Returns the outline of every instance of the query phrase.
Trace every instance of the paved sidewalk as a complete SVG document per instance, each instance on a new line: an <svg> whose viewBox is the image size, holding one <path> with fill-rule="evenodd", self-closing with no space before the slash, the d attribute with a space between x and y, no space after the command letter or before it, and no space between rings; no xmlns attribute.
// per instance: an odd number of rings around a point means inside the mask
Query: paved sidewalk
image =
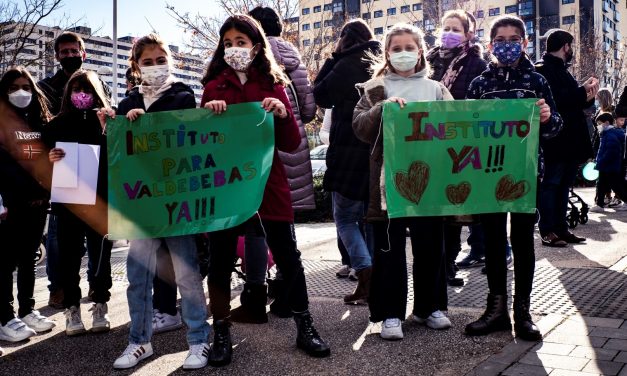
<svg viewBox="0 0 627 376"><path fill-rule="evenodd" d="M574 229L575 233L588 237L587 243L563 248L543 248L536 233L536 253L537 265L532 298L532 313L545 336L541 343L518 341L509 333L502 332L483 337L468 337L463 334L464 326L478 317L483 310L488 287L485 278L477 268L461 272L466 284L463 288L449 288L449 314L454 326L448 331L435 331L406 321L403 325L405 336L404 341L388 342L379 338L380 325L368 324L368 307L343 305L341 298L356 286L353 282L335 278L334 273L339 267L339 255L335 242L335 227L331 224L297 225L297 237L304 261L312 311L319 332L332 345L332 356L325 359L312 359L295 348L295 326L291 319L279 319L271 316L268 325L235 324L232 331L235 348L233 364L220 369L209 367L190 374L245 375L252 373L262 375L399 375L581 375L598 374L627 376L627 223L627 212L590 213L590 222ZM114 371L110 365L126 346L129 320L126 298L125 249L120 247L112 256L114 285L109 306L113 330L107 334L89 334L76 338L65 336L63 314L46 306L48 296L44 267L39 267L36 285L36 307L57 322L57 328L21 343L0 342L6 354L0 358L0 375L142 375L189 374L180 368L187 353L184 329L153 337L154 356L130 371ZM88 329L92 319L88 314L89 302L82 301L83 318ZM238 305L238 281L234 280L233 306ZM578 190L590 204L593 189ZM414 295L410 289L409 314ZM83 278L83 294L88 290Z"/></svg>

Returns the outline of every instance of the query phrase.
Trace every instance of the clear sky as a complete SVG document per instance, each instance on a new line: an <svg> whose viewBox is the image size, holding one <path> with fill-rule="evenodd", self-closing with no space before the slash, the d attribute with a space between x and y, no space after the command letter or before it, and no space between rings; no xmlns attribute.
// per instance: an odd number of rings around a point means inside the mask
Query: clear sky
<svg viewBox="0 0 627 376"><path fill-rule="evenodd" d="M198 14L205 15L217 15L220 11L216 1L176 0L117 0L118 26L117 37L129 36L142 36L152 31L153 27L168 43L184 47L185 35L166 9L166 3L175 7L178 11L183 13L188 12L192 15ZM44 20L43 24L50 26L68 24L61 21L65 18L71 21L75 21L79 19L78 26L90 26L92 30L101 29L94 34L101 36L113 36L113 0L63 0L63 7L58 10Z"/></svg>

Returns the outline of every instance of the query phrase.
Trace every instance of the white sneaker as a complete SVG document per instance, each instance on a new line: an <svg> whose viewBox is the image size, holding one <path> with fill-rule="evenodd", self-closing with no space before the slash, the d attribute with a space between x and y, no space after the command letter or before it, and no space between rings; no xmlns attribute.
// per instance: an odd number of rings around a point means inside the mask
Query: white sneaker
<svg viewBox="0 0 627 376"><path fill-rule="evenodd" d="M76 306L73 306L65 310L64 314L66 318L66 334L69 336L79 335L86 332L84 325L81 318L81 313L80 308Z"/></svg>
<svg viewBox="0 0 627 376"><path fill-rule="evenodd" d="M92 312L93 322L91 332L106 332L110 330L110 322L108 316L108 307L106 303L94 303L89 311Z"/></svg>
<svg viewBox="0 0 627 376"><path fill-rule="evenodd" d="M38 333L47 331L51 329L56 326L55 322L50 320L46 317L40 314L40 312L34 309L31 313L25 316L21 319L26 325Z"/></svg>
<svg viewBox="0 0 627 376"><path fill-rule="evenodd" d="M197 369L202 368L206 366L208 362L209 346L207 343L202 343L195 345L191 345L188 355L183 365L183 369Z"/></svg>
<svg viewBox="0 0 627 376"><path fill-rule="evenodd" d="M606 208L601 206L596 205L592 207L591 207L589 211L592 212L598 213L602 213L606 211Z"/></svg>
<svg viewBox="0 0 627 376"><path fill-rule="evenodd" d="M397 318L391 318L383 321L382 328L380 336L384 339L389 340L398 340L403 339L403 334L401 324L401 320Z"/></svg>
<svg viewBox="0 0 627 376"><path fill-rule="evenodd" d="M145 344L129 344L121 356L116 359L113 365L114 369L124 369L133 367L138 364L141 360L145 359L153 355L153 350L150 342Z"/></svg>
<svg viewBox="0 0 627 376"><path fill-rule="evenodd" d="M18 342L29 338L37 334L36 332L25 324L23 321L16 317L8 322L5 326L0 326L0 340L12 342Z"/></svg>
<svg viewBox="0 0 627 376"><path fill-rule="evenodd" d="M181 318L180 313L177 312L177 314L173 316L166 313L161 313L159 310L155 309L153 311L153 321L152 319L153 334L157 334L181 328L183 325Z"/></svg>
<svg viewBox="0 0 627 376"><path fill-rule="evenodd" d="M610 201L610 202L606 204L608 207L613 208L613 207L622 205L623 203L621 200L615 197L613 197Z"/></svg>
<svg viewBox="0 0 627 376"><path fill-rule="evenodd" d="M356 270L352 268L350 268L350 273L349 271L348 279L352 281L358 281L358 277L356 273Z"/></svg>
<svg viewBox="0 0 627 376"><path fill-rule="evenodd" d="M417 323L425 325L433 329L447 329L451 327L451 322L441 311L437 310L425 319L419 317L415 315L412 315L412 320Z"/></svg>
<svg viewBox="0 0 627 376"><path fill-rule="evenodd" d="M621 203L611 208L618 212L619 211L627 211L627 204L623 203Z"/></svg>
<svg viewBox="0 0 627 376"><path fill-rule="evenodd" d="M350 267L347 265L342 265L342 266L336 273L336 277L341 278L347 278L349 275L350 271Z"/></svg>

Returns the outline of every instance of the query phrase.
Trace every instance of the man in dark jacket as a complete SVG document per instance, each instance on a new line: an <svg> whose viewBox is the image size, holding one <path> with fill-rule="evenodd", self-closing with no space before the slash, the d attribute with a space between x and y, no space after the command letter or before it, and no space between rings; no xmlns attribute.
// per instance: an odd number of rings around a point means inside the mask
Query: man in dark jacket
<svg viewBox="0 0 627 376"><path fill-rule="evenodd" d="M574 182L579 165L592 158L592 147L588 131L584 110L592 105L599 86L598 78L590 77L580 86L568 70L569 64L574 54L573 44L574 36L563 30L556 29L548 32L546 50L542 59L536 63L536 71L544 76L548 81L559 112L565 125L559 135L541 143L545 159L545 174L539 188L539 203L540 219L539 226L542 242L545 246L563 247L570 243L580 243L586 239L569 232L565 216L568 203L569 189Z"/></svg>

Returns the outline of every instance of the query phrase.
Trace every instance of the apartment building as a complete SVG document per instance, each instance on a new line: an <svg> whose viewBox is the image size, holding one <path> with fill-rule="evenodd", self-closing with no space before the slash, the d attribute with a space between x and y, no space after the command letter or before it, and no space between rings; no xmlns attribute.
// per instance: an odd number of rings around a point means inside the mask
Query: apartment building
<svg viewBox="0 0 627 376"><path fill-rule="evenodd" d="M112 88L113 84L113 74L117 74L117 102L123 99L126 89L126 81L125 74L130 65L128 61L134 38L128 36L117 39L117 66L113 68L113 40L109 37L94 36L91 29L87 27L76 27L67 30L79 33L84 40L87 57L83 64L82 68L97 72L103 80ZM17 63L26 65L33 76L38 80L54 74L60 67L54 56L54 41L56 37L66 30L60 28L37 25L28 37L23 49L17 57ZM202 57L179 52L179 47L171 45L174 63L174 75L193 89L199 103L202 93L202 87L200 83L206 63ZM4 56L11 55L11 50L18 43L17 36L20 35L16 25L4 25L0 37L5 41L4 45L7 50ZM3 61L0 65L0 72L4 71L9 63ZM32 25L25 25L21 27L32 27Z"/></svg>
<svg viewBox="0 0 627 376"><path fill-rule="evenodd" d="M433 44L441 16L448 10L460 8L466 10L474 15L477 21L477 37L487 43L491 21L499 16L507 14L519 15L524 21L530 41L527 52L533 59L539 57L544 47L543 37L548 30L554 28L561 28L569 31L575 35L575 46L580 48L576 56L577 61L590 61L590 47L592 43L595 56L591 61L602 60L598 63L606 66L601 71L605 85L611 85L623 59L627 34L627 21L621 22L622 12L627 12L627 0L432 0L300 0L300 17L292 22L298 22L299 40L303 50L316 49L317 58L323 59L331 50L331 42L337 39L339 30L345 21L353 18L360 17L369 23L376 37L382 38L386 29L397 22L408 22L420 27L427 35L427 43ZM580 40L586 40L587 48L581 47ZM598 50L605 52L600 60Z"/></svg>

